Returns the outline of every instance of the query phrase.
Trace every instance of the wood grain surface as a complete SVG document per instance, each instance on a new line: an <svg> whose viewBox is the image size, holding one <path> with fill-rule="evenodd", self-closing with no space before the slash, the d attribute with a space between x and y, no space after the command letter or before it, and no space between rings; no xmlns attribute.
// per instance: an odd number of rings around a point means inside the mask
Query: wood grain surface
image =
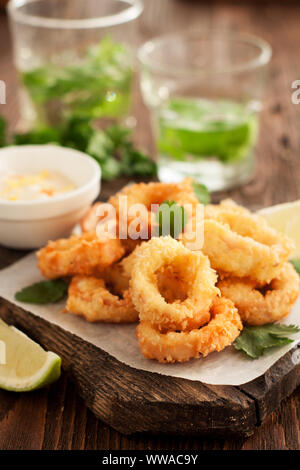
<svg viewBox="0 0 300 470"><path fill-rule="evenodd" d="M276 3L267 1L255 2L211 2L168 0L146 0L146 10L144 19L141 23L141 38L147 38L164 32L184 29L188 27L207 28L229 28L257 34L270 42L274 52L270 72L270 77L265 109L262 114L261 134L257 152L257 166L255 179L246 186L226 194L254 209L276 203L300 198L299 176L300 172L300 146L299 139L300 107L291 103L291 83L299 77L298 59L300 47L300 6L295 2ZM0 392L0 449L213 449L300 449L300 395L298 388L289 399L282 402L280 406L250 438L216 439L194 437L150 436L125 437L98 421L87 409L64 373L60 380L49 389L23 395ZM12 66L10 43L6 15L0 12L0 79L7 83L7 105L0 105L0 113L9 118L11 129L16 125L18 117L15 73ZM147 112L138 98L136 107L138 122L135 141L150 152L154 152ZM20 255L8 250L0 249L0 268L17 259ZM113 191L124 184L127 180L121 180L114 183L105 184L101 195L104 199ZM263 397L265 384L249 392ZM221 199L225 194L218 194L215 199ZM159 10L161 2L165 6Z"/></svg>

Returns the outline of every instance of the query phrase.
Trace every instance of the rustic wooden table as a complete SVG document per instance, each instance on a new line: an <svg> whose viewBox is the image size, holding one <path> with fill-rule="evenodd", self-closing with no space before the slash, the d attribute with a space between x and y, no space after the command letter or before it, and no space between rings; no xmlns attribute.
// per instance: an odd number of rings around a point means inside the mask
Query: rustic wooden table
<svg viewBox="0 0 300 470"><path fill-rule="evenodd" d="M228 193L231 197L251 208L259 207L300 198L299 176L300 172L300 135L298 131L300 119L300 106L291 103L291 83L298 78L300 41L299 31L300 23L300 5L295 2L275 3L271 1L249 2L243 1L212 1L146 0L146 15L141 26L141 36L146 37L164 32L192 27L204 28L208 27L225 28L257 34L271 43L274 51L271 67L265 109L262 115L261 134L257 152L257 167L255 179L247 186ZM22 395L0 391L0 449L147 449L151 450L170 449L300 449L300 393L298 389L248 439L216 440L202 438L145 436L125 438L95 418L77 394L72 384L63 373L60 380L48 389ZM16 78L12 63L10 42L6 14L0 11L0 79L5 81L7 86L7 105L0 105L0 113L9 119L11 129L17 124L18 110L16 94ZM137 111L138 123L135 141L152 153L153 149L147 112L140 102ZM0 253L0 268L17 259L21 254L1 248ZM125 180L110 184L105 184L102 193L104 199L113 191L124 184ZM214 197L219 200L225 194L219 194Z"/></svg>

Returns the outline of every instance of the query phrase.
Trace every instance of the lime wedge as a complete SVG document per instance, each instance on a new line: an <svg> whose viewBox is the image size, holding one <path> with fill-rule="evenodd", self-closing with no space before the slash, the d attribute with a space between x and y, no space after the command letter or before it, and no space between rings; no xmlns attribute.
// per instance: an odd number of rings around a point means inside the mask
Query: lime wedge
<svg viewBox="0 0 300 470"><path fill-rule="evenodd" d="M0 319L0 388L11 391L22 392L34 390L45 386L55 381L59 378L61 371L61 358L53 352L46 352L36 343L23 333L14 327L9 326Z"/></svg>
<svg viewBox="0 0 300 470"><path fill-rule="evenodd" d="M293 202L276 205L268 208L263 209L258 212L261 215L266 219L270 226L289 237L294 241L295 245L295 249L289 258L294 259L300 259L300 200L298 200Z"/></svg>

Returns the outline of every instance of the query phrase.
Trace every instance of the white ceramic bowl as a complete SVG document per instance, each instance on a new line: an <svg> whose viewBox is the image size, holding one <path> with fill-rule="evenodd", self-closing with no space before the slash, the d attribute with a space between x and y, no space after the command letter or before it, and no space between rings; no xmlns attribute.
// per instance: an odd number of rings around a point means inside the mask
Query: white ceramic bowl
<svg viewBox="0 0 300 470"><path fill-rule="evenodd" d="M76 189L53 197L47 200L19 201L10 201L0 200L0 244L13 248L22 249L34 249L43 246L50 240L68 236L74 227L100 192L101 171L99 165L89 156L79 151L54 145L26 145L24 146L11 146L0 150L0 172L38 173L44 170L56 171L69 177L76 184Z"/></svg>

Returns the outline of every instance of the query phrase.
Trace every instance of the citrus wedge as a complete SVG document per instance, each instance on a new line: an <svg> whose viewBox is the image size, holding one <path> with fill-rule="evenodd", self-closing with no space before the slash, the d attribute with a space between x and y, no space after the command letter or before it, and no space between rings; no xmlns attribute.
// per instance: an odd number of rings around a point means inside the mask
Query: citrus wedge
<svg viewBox="0 0 300 470"><path fill-rule="evenodd" d="M280 204L263 209L258 212L261 215L266 219L270 226L289 237L294 241L295 245L295 249L289 258L294 259L300 259L300 200L299 200L289 203Z"/></svg>
<svg viewBox="0 0 300 470"><path fill-rule="evenodd" d="M12 326L9 326L0 319L0 388L11 391L22 392L34 390L45 386L53 382L59 378L61 371L61 358L53 352L46 352L40 346L19 330Z"/></svg>

